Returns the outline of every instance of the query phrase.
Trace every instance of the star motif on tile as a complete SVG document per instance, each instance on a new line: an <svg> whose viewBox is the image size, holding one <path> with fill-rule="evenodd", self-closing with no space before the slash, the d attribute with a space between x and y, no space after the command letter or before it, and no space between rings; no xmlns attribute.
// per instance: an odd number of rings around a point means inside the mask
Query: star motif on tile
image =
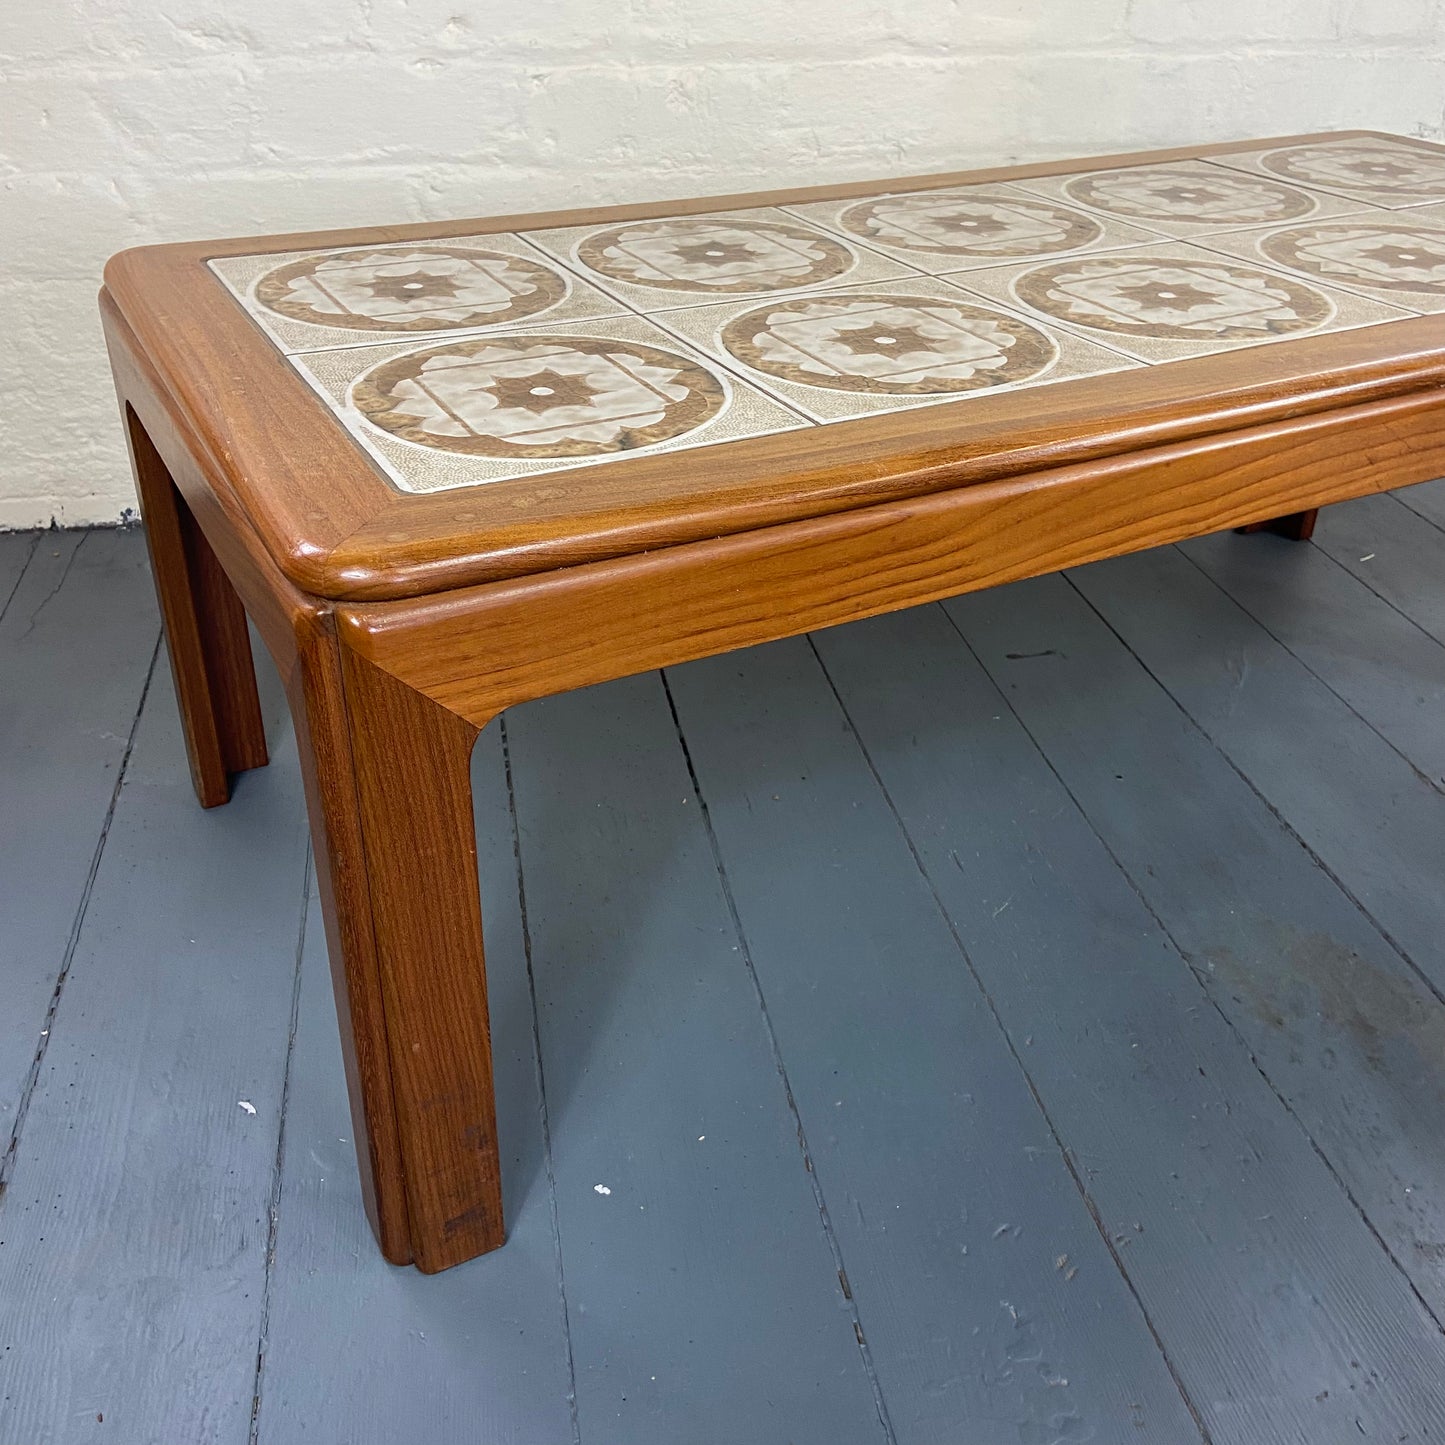
<svg viewBox="0 0 1445 1445"><path fill-rule="evenodd" d="M965 232L971 235L983 236L992 235L1009 230L1007 223L994 216L978 216L963 214L946 214L929 217L931 224L940 228Z"/></svg>
<svg viewBox="0 0 1445 1445"><path fill-rule="evenodd" d="M890 355L901 355L913 352L932 352L937 344L925 337L917 328L909 326L893 327L875 323L866 327L841 331L836 338L836 344L855 354Z"/></svg>
<svg viewBox="0 0 1445 1445"><path fill-rule="evenodd" d="M1119 289L1118 296L1133 301L1145 308L1155 308L1178 311L1191 309L1197 306L1211 304L1217 299L1208 293L1186 283L1174 284L1159 282L1147 282Z"/></svg>
<svg viewBox="0 0 1445 1445"><path fill-rule="evenodd" d="M458 288L454 277L431 275L418 272L410 274L378 277L365 283L372 296L405 302L421 299L439 298L449 300L456 298Z"/></svg>
<svg viewBox="0 0 1445 1445"><path fill-rule="evenodd" d="M675 251L677 258L687 264L710 266L721 266L732 263L756 260L753 248L745 244L701 241L678 246Z"/></svg>
<svg viewBox="0 0 1445 1445"><path fill-rule="evenodd" d="M1207 189L1193 188L1180 185L1173 185L1160 188L1153 193L1158 199L1181 204L1186 204L1209 199L1214 193Z"/></svg>
<svg viewBox="0 0 1445 1445"><path fill-rule="evenodd" d="M559 407L589 405L598 392L584 377L564 376L553 370L544 370L525 376L496 378L488 388L496 398L498 408L526 410L538 415Z"/></svg>
<svg viewBox="0 0 1445 1445"><path fill-rule="evenodd" d="M1347 168L1363 175L1393 179L1410 176L1412 172L1412 168L1399 162L1384 160L1370 160L1361 159L1347 162Z"/></svg>
<svg viewBox="0 0 1445 1445"><path fill-rule="evenodd" d="M1369 251L1359 253L1362 259L1372 260L1387 267L1431 267L1445 265L1445 253L1432 250L1426 245L1410 248L1390 243L1382 243Z"/></svg>

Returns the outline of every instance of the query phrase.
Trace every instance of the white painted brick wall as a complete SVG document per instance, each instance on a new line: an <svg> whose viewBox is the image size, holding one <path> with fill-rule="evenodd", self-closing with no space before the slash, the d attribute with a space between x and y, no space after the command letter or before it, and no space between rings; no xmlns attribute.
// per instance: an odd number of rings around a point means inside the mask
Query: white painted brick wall
<svg viewBox="0 0 1445 1445"><path fill-rule="evenodd" d="M103 259L137 242L526 210L864 177L1358 125L1439 139L1445 136L1445 0L660 0L16 0L0 10L0 527L113 521L133 504L94 306Z"/></svg>

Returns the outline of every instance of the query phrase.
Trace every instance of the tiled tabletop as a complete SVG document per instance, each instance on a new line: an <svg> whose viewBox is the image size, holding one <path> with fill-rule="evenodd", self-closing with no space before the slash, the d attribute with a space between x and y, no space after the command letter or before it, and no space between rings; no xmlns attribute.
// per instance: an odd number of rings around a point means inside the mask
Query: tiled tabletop
<svg viewBox="0 0 1445 1445"><path fill-rule="evenodd" d="M210 266L391 480L404 492L429 492L704 445L1202 355L1445 309L1445 156L1370 137L1010 182L705 215L312 252L217 258Z"/></svg>

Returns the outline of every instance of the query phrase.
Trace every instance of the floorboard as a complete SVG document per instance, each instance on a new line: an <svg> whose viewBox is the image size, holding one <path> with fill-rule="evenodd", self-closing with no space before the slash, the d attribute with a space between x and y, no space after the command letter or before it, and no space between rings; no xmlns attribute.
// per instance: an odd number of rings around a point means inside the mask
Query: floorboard
<svg viewBox="0 0 1445 1445"><path fill-rule="evenodd" d="M1319 549L1268 534L1241 535L1226 533L1185 544L1180 550L1353 710L1437 785L1445 784L1445 647Z"/></svg>
<svg viewBox="0 0 1445 1445"><path fill-rule="evenodd" d="M932 607L818 635L819 653L1058 1135L1069 1150L1110 1241L1214 1445L1267 1445L1364 1437L1424 1441L1445 1429L1445 1403L1436 1387L1445 1367L1445 1340L1216 1010L940 609Z"/></svg>
<svg viewBox="0 0 1445 1445"><path fill-rule="evenodd" d="M1435 639L1445 644L1445 591L1439 585L1442 534L1439 527L1392 495L1375 495L1332 506L1321 512L1314 543Z"/></svg>
<svg viewBox="0 0 1445 1445"><path fill-rule="evenodd" d="M1193 720L1441 993L1445 993L1445 938L1439 902L1440 859L1445 856L1445 798L1378 734L1176 550L1162 549L1091 566L1070 575L1076 586Z"/></svg>
<svg viewBox="0 0 1445 1445"><path fill-rule="evenodd" d="M1231 1026L1439 1319L1445 1314L1445 1075L1445 1006L1063 578L1050 577L951 603L948 610L991 678Z"/></svg>
<svg viewBox="0 0 1445 1445"><path fill-rule="evenodd" d="M6 1152L31 1075L59 975L65 966L159 637L159 623L140 533L100 531L0 536L0 617L0 818L7 821L0 831L0 1019L0 1182L10 1172Z"/></svg>
<svg viewBox="0 0 1445 1445"><path fill-rule="evenodd" d="M1445 531L1445 481L1432 481L1401 489L1392 494L1401 504L1435 524L1439 528Z"/></svg>
<svg viewBox="0 0 1445 1445"><path fill-rule="evenodd" d="M40 541L42 534L35 532L19 533L0 533L0 621L4 617L19 581Z"/></svg>
<svg viewBox="0 0 1445 1445"><path fill-rule="evenodd" d="M295 749L281 746L268 769L245 776L227 808L204 813L195 805L165 664L147 699L74 956L54 1017L0 1216L0 1338L8 1348L0 1436L3 1445L66 1445L88 1441L247 1443L250 1428L281 1098L304 890L305 838ZM274 689L267 698L270 722L279 712Z"/></svg>
<svg viewBox="0 0 1445 1445"><path fill-rule="evenodd" d="M1201 1438L1134 1297L1110 1257L1021 1070L976 984L805 638L670 670L672 692L791 1086L899 1445L995 1445L1001 1441L1187 1441Z"/></svg>
<svg viewBox="0 0 1445 1445"><path fill-rule="evenodd" d="M506 1248L435 1277L387 1265L375 1248L362 1208L319 899L313 894L307 920L298 1023L291 1069L257 1434L258 1445L290 1445L301 1439L355 1445L502 1445L562 1445L573 1438L567 1344L538 1095L531 1006L521 937L516 870L499 723L479 739L473 767L486 941L508 1229ZM336 1361L364 1362L338 1391Z"/></svg>
<svg viewBox="0 0 1445 1445"><path fill-rule="evenodd" d="M734 1445L740 1440L852 1445L887 1441L770 1046L732 923L660 679L655 673L518 708L505 719L516 801L582 1440L588 1445Z"/></svg>
<svg viewBox="0 0 1445 1445"><path fill-rule="evenodd" d="M1445 837L1445 482L1326 510L1313 546L1222 536L514 709L481 736L473 767L510 1239L502 1251L431 1278L383 1264L364 1223L294 745L274 675L262 665L273 761L208 814L191 793L138 533L0 535L0 1109L0 1139L22 1123L0 1200L0 1445L398 1445L1336 1445L1445 1439L1445 945L1439 872Z"/></svg>

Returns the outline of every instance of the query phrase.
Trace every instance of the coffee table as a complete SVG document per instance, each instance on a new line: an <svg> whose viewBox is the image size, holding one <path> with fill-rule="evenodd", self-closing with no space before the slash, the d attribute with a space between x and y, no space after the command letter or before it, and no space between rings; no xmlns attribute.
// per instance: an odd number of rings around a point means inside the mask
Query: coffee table
<svg viewBox="0 0 1445 1445"><path fill-rule="evenodd" d="M248 614L284 678L301 749L368 1214L386 1258L433 1272L501 1245L503 1226L468 755L480 728L512 703L1224 528L1269 525L1303 536L1319 505L1445 473L1445 148L1371 132L1339 132L877 182L496 219L142 247L109 262L100 304L147 531L195 788L206 807L227 801L231 775L267 761L247 630Z"/></svg>

